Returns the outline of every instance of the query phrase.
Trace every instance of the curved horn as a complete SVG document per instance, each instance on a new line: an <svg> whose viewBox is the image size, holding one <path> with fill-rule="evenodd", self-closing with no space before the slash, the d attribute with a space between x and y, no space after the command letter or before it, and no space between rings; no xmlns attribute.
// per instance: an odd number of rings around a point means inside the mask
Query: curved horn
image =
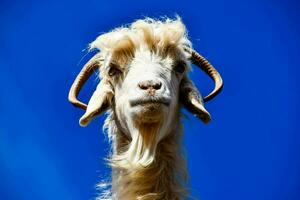
<svg viewBox="0 0 300 200"><path fill-rule="evenodd" d="M217 70L201 55L194 50L190 48L186 47L184 47L184 51L185 50L191 54L191 62L199 67L214 80L215 84L215 87L213 91L203 99L205 103L206 102L210 100L216 96L218 94L219 94L222 89L223 85L223 82L221 77Z"/></svg>
<svg viewBox="0 0 300 200"><path fill-rule="evenodd" d="M74 106L81 108L85 110L86 110L87 106L86 104L78 100L77 97L83 85L93 73L99 66L99 53L95 55L86 63L77 76L72 85L69 92L68 99Z"/></svg>

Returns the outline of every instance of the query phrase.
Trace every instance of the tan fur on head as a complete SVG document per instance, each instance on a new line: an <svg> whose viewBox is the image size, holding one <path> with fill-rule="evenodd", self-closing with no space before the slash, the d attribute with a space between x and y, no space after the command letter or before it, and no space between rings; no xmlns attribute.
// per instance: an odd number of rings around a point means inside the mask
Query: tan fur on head
<svg viewBox="0 0 300 200"><path fill-rule="evenodd" d="M119 28L115 29L108 33L99 36L95 41L90 44L90 48L96 48L102 51L111 52L118 52L118 56L131 57L133 52L137 49L149 49L155 52L165 54L165 50L166 52L170 46L191 46L190 42L186 36L186 30L184 25L179 17L175 20L166 19L165 21L156 20L149 18L143 20L139 20L133 23L128 27Z"/></svg>

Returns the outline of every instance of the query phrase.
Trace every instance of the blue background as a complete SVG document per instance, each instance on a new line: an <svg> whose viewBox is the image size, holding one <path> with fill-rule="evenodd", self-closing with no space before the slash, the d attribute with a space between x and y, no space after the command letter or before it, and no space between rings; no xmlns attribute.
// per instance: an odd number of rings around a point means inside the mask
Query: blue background
<svg viewBox="0 0 300 200"><path fill-rule="evenodd" d="M190 177L189 189L194 197L204 200L300 200L300 145L299 112L300 89L299 85L300 25L300 4L296 1L270 1L264 0L222 1L218 0L202 1L142 1L138 0L126 1L70 1L1 0L0 5L0 189L0 200L78 200L93 199L97 194L95 184L108 176L109 171L103 159L108 151L108 146L102 133L103 116L99 118L86 128L79 127L78 120L84 111L74 108L67 100L67 94L72 82L82 66L92 56L83 49L100 34L144 16L157 17L164 15L172 17L177 13L183 18L195 48L209 59L222 74L225 84L223 92L213 101L206 104L207 109L211 112L213 120L209 125L205 125L185 111L187 117L183 120L185 128L185 141ZM190 75L204 95L213 88L212 81L196 68ZM97 83L95 76L88 83L79 97L87 101Z"/></svg>

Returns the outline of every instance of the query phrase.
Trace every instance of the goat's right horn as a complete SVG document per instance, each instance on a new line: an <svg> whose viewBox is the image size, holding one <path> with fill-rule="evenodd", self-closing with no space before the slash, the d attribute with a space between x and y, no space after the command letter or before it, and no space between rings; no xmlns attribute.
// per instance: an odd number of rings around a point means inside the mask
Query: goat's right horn
<svg viewBox="0 0 300 200"><path fill-rule="evenodd" d="M194 50L188 47L184 47L184 50L191 54L191 62L199 67L214 80L215 84L215 88L214 89L210 94L205 97L204 97L203 101L206 102L210 100L215 97L215 96L221 92L223 86L223 82L221 77L217 70L201 55Z"/></svg>
<svg viewBox="0 0 300 200"><path fill-rule="evenodd" d="M77 97L81 89L84 84L93 73L100 65L99 61L100 62L101 60L99 59L100 57L99 53L95 55L86 63L77 76L72 85L69 92L68 99L74 106L81 108L85 110L87 109L87 105L84 103L78 100Z"/></svg>

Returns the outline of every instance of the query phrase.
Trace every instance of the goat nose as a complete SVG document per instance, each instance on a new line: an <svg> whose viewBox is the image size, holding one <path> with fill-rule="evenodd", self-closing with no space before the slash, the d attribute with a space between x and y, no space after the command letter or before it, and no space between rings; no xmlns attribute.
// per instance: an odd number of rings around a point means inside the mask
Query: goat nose
<svg viewBox="0 0 300 200"><path fill-rule="evenodd" d="M138 84L139 88L143 90L159 90L161 88L162 84L160 81L156 81L148 80L147 81L143 81L139 83Z"/></svg>

